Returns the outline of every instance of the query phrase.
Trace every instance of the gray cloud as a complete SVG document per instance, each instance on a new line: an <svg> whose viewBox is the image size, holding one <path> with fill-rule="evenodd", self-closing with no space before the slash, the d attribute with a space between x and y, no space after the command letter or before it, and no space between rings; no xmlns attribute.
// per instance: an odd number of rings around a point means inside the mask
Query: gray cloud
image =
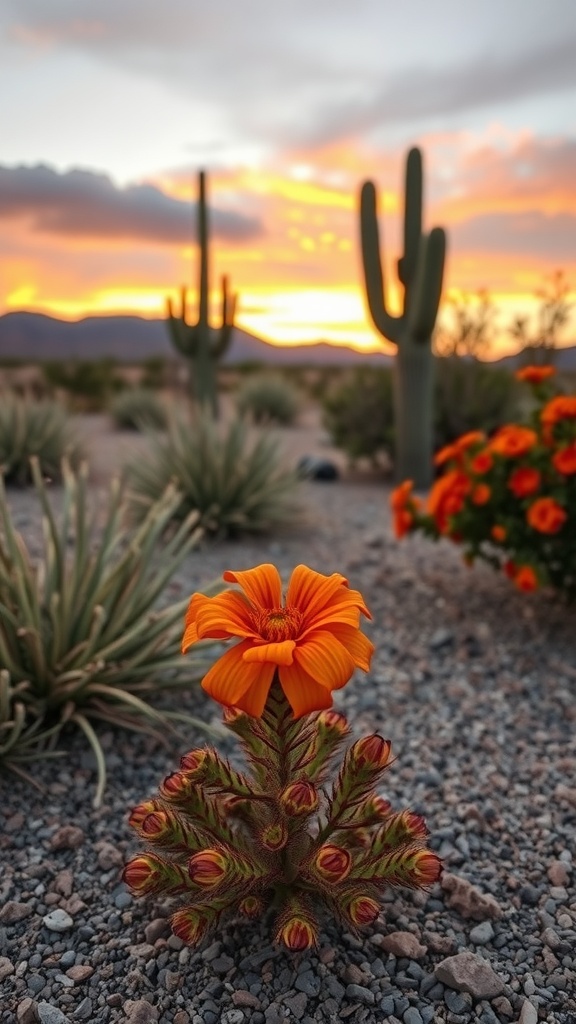
<svg viewBox="0 0 576 1024"><path fill-rule="evenodd" d="M564 213L552 217L532 210L526 213L495 213L476 216L449 229L449 249L454 255L469 252L523 256L528 256L540 261L545 260L559 266L573 264L575 253L574 240L576 236L576 216Z"/></svg>
<svg viewBox="0 0 576 1024"><path fill-rule="evenodd" d="M123 238L163 244L192 242L195 237L195 213L191 203L171 198L152 185L132 185L119 189L108 175L76 169L61 173L43 164L34 166L0 167L0 218L24 217L31 221L35 230L66 236L80 236L107 239ZM263 234L263 228L259 221L233 211L211 208L210 213L210 229L213 234L223 239L239 241L252 239Z"/></svg>

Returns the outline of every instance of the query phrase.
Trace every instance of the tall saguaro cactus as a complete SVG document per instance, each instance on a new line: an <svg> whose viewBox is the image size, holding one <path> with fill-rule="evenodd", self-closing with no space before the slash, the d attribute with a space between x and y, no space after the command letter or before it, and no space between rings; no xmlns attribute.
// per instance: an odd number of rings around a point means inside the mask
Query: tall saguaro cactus
<svg viewBox="0 0 576 1024"><path fill-rule="evenodd" d="M446 243L445 230L435 227L427 234L422 231L422 194L423 190L422 157L419 148L412 148L407 156L404 222L404 254L398 261L398 277L404 288L404 301L401 315L395 316L388 311L381 258L375 187L369 180L362 185L360 216L361 242L366 295L371 316L377 330L397 346L394 389L396 449L395 458L395 472L398 479L412 478L417 488L428 488L432 477L433 427L433 360L431 338L436 319L442 288Z"/></svg>
<svg viewBox="0 0 576 1024"><path fill-rule="evenodd" d="M209 293L209 240L205 172L199 171L199 195L197 209L197 232L199 251L198 318L196 323L189 323L186 318L187 290L185 286L181 289L180 311L176 313L169 297L167 301L167 318L171 339L176 349L189 361L190 383L192 395L199 405L208 409L215 418L218 413L217 378L217 364L230 345L237 297L229 294L227 276L222 277L222 321L219 328L210 328L208 315Z"/></svg>

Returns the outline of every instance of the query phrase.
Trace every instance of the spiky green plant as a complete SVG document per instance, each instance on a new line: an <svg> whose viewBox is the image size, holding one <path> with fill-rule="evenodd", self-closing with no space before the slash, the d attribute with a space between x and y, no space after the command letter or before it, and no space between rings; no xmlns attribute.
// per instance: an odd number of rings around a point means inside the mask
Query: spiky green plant
<svg viewBox="0 0 576 1024"><path fill-rule="evenodd" d="M30 722L40 721L58 734L66 723L75 725L84 733L95 754L99 773L95 802L100 803L105 783L105 757L92 723L93 719L162 736L168 723L180 719L202 724L180 713L156 710L144 699L174 686L190 686L193 679L202 677L202 656L191 673L181 657L179 641L186 600L160 608L158 603L167 582L201 537L196 514L189 515L168 539L165 533L181 500L172 487L162 493L137 530L128 536L122 524L127 512L123 484L113 482L100 524L89 510L86 466L76 474L64 462L61 516L57 521L37 460L32 460L32 471L43 516L44 556L36 561L15 529L0 481L0 664L8 671ZM154 557L161 546L161 558Z"/></svg>
<svg viewBox="0 0 576 1024"><path fill-rule="evenodd" d="M221 536L233 536L244 533L266 532L293 522L299 511L293 495L298 482L296 473L283 467L279 459L277 442L268 435L252 432L241 420L220 427L207 414L192 418L179 414L172 417L166 435L151 435L149 453L130 463L127 468L134 514L138 517L145 513L171 481L180 494L180 502L174 509L174 518L181 519L193 511L198 514L200 523L206 532Z"/></svg>
<svg viewBox="0 0 576 1024"><path fill-rule="evenodd" d="M403 311L396 317L388 309L383 275L376 205L376 189L371 181L362 185L360 216L361 239L366 295L371 316L377 330L398 347L395 362L395 474L398 479L412 478L419 489L428 487L432 478L433 426L433 361L431 340L441 295L446 244L445 231L434 227L428 235L422 231L422 157L419 149L413 148L408 153L406 169L404 228L404 255L398 260L398 277L404 288Z"/></svg>
<svg viewBox="0 0 576 1024"><path fill-rule="evenodd" d="M225 724L240 738L249 770L239 773L212 748L194 749L181 759L181 770L168 776L160 786L160 796L135 807L129 823L154 852L140 854L127 863L123 878L136 895L184 895L188 904L171 916L173 932L192 946L200 942L227 912L240 912L258 918L271 906L276 909L275 938L296 952L317 944L319 932L318 906L330 911L350 930L373 923L381 910L380 897L386 886L424 887L437 880L441 869L437 856L425 847L428 834L423 818L409 811L396 812L373 790L390 763L391 744L376 734L357 740L347 750L327 795L322 785L330 774L330 763L349 731L345 718L332 710L295 720L279 684L274 683L261 719L232 708L225 713Z"/></svg>
<svg viewBox="0 0 576 1024"><path fill-rule="evenodd" d="M296 420L300 403L300 394L293 385L278 374L270 373L263 373L251 377L243 384L238 393L236 400L237 409L240 415L250 417L256 424L275 423L286 425L291 425Z"/></svg>
<svg viewBox="0 0 576 1024"><path fill-rule="evenodd" d="M71 464L78 464L82 454L81 446L73 432L70 420L65 410L58 402L47 400L35 402L5 392L0 395L0 470L6 482L24 486L31 482L30 457L36 456L43 475L51 479L59 479L62 460L65 456Z"/></svg>
<svg viewBox="0 0 576 1024"><path fill-rule="evenodd" d="M208 315L209 297L209 235L205 172L199 171L199 195L197 207L197 234L200 260L198 290L198 320L194 323L187 322L187 287L181 289L180 311L176 314L170 297L167 301L167 323L173 346L188 360L191 395L200 406L216 417L218 413L217 364L230 345L236 306L236 296L229 294L227 276L222 277L222 322L218 329L210 328Z"/></svg>
<svg viewBox="0 0 576 1024"><path fill-rule="evenodd" d="M44 756L57 756L60 752L46 749L46 744L58 727L47 728L44 726L45 708L36 702L31 705L29 701L30 684L26 681L13 686L9 673L5 670L0 670L0 769L12 770L37 786L39 784L23 769L22 764L35 760L41 747Z"/></svg>
<svg viewBox="0 0 576 1024"><path fill-rule="evenodd" d="M110 414L116 426L121 429L140 430L147 428L161 430L166 428L168 416L166 406L156 393L146 388L131 388L117 394L111 402L109 408Z"/></svg>

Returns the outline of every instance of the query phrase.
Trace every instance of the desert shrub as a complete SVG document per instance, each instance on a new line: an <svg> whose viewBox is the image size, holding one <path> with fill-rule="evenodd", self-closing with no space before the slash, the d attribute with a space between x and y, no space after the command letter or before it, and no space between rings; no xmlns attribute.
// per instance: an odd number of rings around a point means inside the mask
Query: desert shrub
<svg viewBox="0 0 576 1024"><path fill-rule="evenodd" d="M361 367L356 369L330 390L323 400L323 422L334 444L345 451L352 461L365 456L376 465L382 452L390 452L393 444L393 419L392 374L390 369Z"/></svg>
<svg viewBox="0 0 576 1024"><path fill-rule="evenodd" d="M505 424L490 438L478 431L467 433L437 453L435 460L442 472L430 491L426 505L412 495L412 481L404 481L391 497L396 536L419 530L435 539L445 537L465 546L465 558L468 563L480 558L502 571L523 591L532 591L542 586L551 586L570 600L576 600L576 395L557 394L550 384L553 368L539 365L518 371L517 377L531 385L537 403L527 422Z"/></svg>
<svg viewBox="0 0 576 1024"><path fill-rule="evenodd" d="M277 443L270 436L252 432L240 421L221 427L205 415L192 419L180 414L172 417L166 435L150 435L149 453L133 461L127 468L131 490L133 511L137 518L146 512L171 480L180 494L180 502L172 514L180 520L194 510L199 514L202 527L209 533L228 537L243 533L267 531L292 522L297 510L293 497L297 481L296 473L286 469L279 463Z"/></svg>
<svg viewBox="0 0 576 1024"><path fill-rule="evenodd" d="M31 481L30 458L36 456L42 474L51 479L59 479L62 460L65 456L74 465L78 463L82 454L80 445L73 432L72 426L64 408L59 403L49 400L33 402L5 392L0 397L0 470L6 482L24 486Z"/></svg>
<svg viewBox="0 0 576 1024"><path fill-rule="evenodd" d="M111 395L121 390L126 385L118 372L115 360L108 358L98 360L50 361L43 364L43 372L49 387L66 390L70 395L74 406L85 410L96 411L103 409Z"/></svg>
<svg viewBox="0 0 576 1024"><path fill-rule="evenodd" d="M167 412L165 404L154 392L143 388L132 388L119 392L110 402L109 411L116 426L121 429L140 430L147 428L160 430L165 429L167 422Z"/></svg>
<svg viewBox="0 0 576 1024"><path fill-rule="evenodd" d="M240 389L236 400L238 413L251 419L257 424L276 423L283 425L291 425L296 419L300 402L300 393L290 382L285 380L278 374L267 373L257 375L247 380Z"/></svg>
<svg viewBox="0 0 576 1024"><path fill-rule="evenodd" d="M141 364L142 371L140 379L140 387L153 390L167 387L169 382L170 372L168 360L163 357L160 356L156 357L150 357Z"/></svg>
<svg viewBox="0 0 576 1024"><path fill-rule="evenodd" d="M474 430L480 430L488 434L515 417L518 410L519 389L512 373L502 368L491 366L473 359L468 360L457 357L446 357L435 360L435 447L440 448L452 442L464 433Z"/></svg>
<svg viewBox="0 0 576 1024"><path fill-rule="evenodd" d="M118 481L113 484L98 529L94 513L89 513L85 469L75 474L64 464L61 516L57 521L37 462L33 461L34 480L45 524L43 556L38 563L16 531L2 491L0 495L0 665L11 676L10 691L5 693L4 744L9 743L13 759L26 739L26 753L30 755L31 730L51 729L57 736L65 725L74 725L83 731L95 754L100 776L95 802L100 801L105 781L104 755L91 721L96 720L140 730L147 729L161 739L171 718L186 717L153 709L144 698L176 685L188 685L202 674L202 665L190 667L180 655L181 626L187 600L159 608L158 601L168 580L198 540L197 516L188 517L168 540L164 536L179 500L173 489L164 492L136 531L128 537L122 524L127 509L123 487ZM22 734L14 738L14 721ZM161 544L161 558L154 557Z"/></svg>

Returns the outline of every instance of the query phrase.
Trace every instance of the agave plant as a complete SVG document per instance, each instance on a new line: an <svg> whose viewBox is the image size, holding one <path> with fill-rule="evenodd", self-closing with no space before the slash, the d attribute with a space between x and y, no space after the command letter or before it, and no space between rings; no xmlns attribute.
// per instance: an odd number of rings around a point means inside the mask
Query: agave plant
<svg viewBox="0 0 576 1024"><path fill-rule="evenodd" d="M167 410L161 399L152 391L146 388L130 388L117 394L110 403L110 413L116 426L122 429L139 430L147 428L162 430L166 428L167 418Z"/></svg>
<svg viewBox="0 0 576 1024"><path fill-rule="evenodd" d="M3 669L0 673L0 767L7 768L22 776L35 785L40 785L20 765L37 758L41 745L45 756L57 756L58 751L45 751L45 745L54 732L54 728L43 728L44 713L41 706L29 707L22 698L27 696L26 692L29 688L29 683L24 682L14 686L7 671Z"/></svg>
<svg viewBox="0 0 576 1024"><path fill-rule="evenodd" d="M167 581L201 537L196 514L189 515L168 538L165 533L181 498L169 487L147 514L137 530L128 537L123 526L127 506L122 482L113 481L101 525L87 510L87 467L75 472L64 462L61 517L56 519L37 460L32 460L32 473L43 513L44 553L37 565L13 524L4 494L0 489L0 663L7 670L26 710L26 727L34 721L53 729L55 738L67 722L83 731L95 754L98 770L96 806L101 800L106 778L104 754L91 721L98 720L162 736L170 719L184 719L204 728L201 723L179 712L158 711L144 697L173 685L188 686L205 671L203 656L191 670L180 654L180 633L187 600L159 608L158 602ZM154 557L161 545L161 560ZM21 742L17 735L12 748ZM23 712L16 710L19 723Z"/></svg>
<svg viewBox="0 0 576 1024"><path fill-rule="evenodd" d="M172 417L166 435L150 435L149 457L140 457L128 466L128 478L131 490L133 511L138 518L145 514L171 481L181 496L173 514L180 520L192 511L197 513L201 525L207 533L223 536L233 536L247 532L263 532L293 522L299 510L293 495L299 479L296 474L280 465L276 441L268 435L251 433L245 423L236 421L220 430L214 420L205 414L191 420L180 414Z"/></svg>
<svg viewBox="0 0 576 1024"><path fill-rule="evenodd" d="M256 423L278 423L284 425L291 425L297 418L300 402L300 396L295 387L278 374L267 373L257 375L246 381L240 390L237 399L237 407L240 415L249 417Z"/></svg>
<svg viewBox="0 0 576 1024"><path fill-rule="evenodd" d="M62 460L65 456L72 465L78 464L82 455L81 448L73 433L70 421L64 408L57 402L47 400L34 403L9 393L0 395L0 469L6 482L23 485L31 482L30 457L35 456L44 475L52 479L59 479Z"/></svg>

